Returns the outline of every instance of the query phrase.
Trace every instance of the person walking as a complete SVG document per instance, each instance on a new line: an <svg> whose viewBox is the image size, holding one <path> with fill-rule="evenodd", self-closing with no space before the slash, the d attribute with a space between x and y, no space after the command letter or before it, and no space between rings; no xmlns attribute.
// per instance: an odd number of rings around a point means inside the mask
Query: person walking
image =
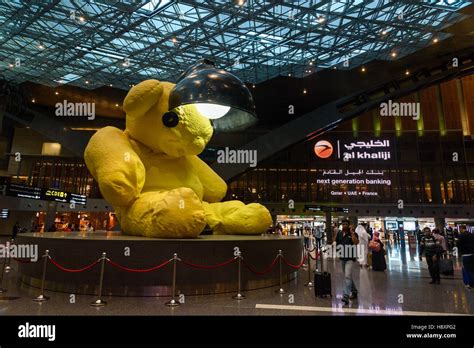
<svg viewBox="0 0 474 348"><path fill-rule="evenodd" d="M90 233L94 232L94 228L91 224L90 221L87 226L86 232L87 231L89 233Z"/></svg>
<svg viewBox="0 0 474 348"><path fill-rule="evenodd" d="M370 244L373 247L371 248L372 254L372 270L375 271L385 271L387 267L386 268L385 252L384 245L380 239L380 235L379 232L374 232L373 238Z"/></svg>
<svg viewBox="0 0 474 348"><path fill-rule="evenodd" d="M446 230L446 240L449 252L452 252L452 250L455 245L455 240L453 228L449 227Z"/></svg>
<svg viewBox="0 0 474 348"><path fill-rule="evenodd" d="M444 254L447 250L447 245L446 241L444 237L441 233L439 229L435 228L436 229L433 229L432 233L435 238L439 240L440 243Z"/></svg>
<svg viewBox="0 0 474 348"><path fill-rule="evenodd" d="M344 279L343 296L342 301L345 305L349 305L349 299L357 299L358 295L358 291L354 282L352 272L353 266L356 260L356 256L357 254L355 246L359 244L359 238L352 225L350 226L349 220L343 220L342 225L342 230L336 236L335 240L337 247L337 254L341 260L342 270L344 274Z"/></svg>
<svg viewBox="0 0 474 348"><path fill-rule="evenodd" d="M321 226L317 226L315 231L316 247L318 251L321 248L322 244L323 233L322 228Z"/></svg>
<svg viewBox="0 0 474 348"><path fill-rule="evenodd" d="M309 250L310 246L309 247L310 237L310 229L308 227L304 227L303 231L304 241L304 248L307 250Z"/></svg>
<svg viewBox="0 0 474 348"><path fill-rule="evenodd" d="M460 229L459 238L457 244L459 255L461 255L462 265L463 282L466 288L469 289L474 286L474 235L466 230L465 226L461 226Z"/></svg>
<svg viewBox="0 0 474 348"><path fill-rule="evenodd" d="M368 267L368 253L369 249L368 248L370 236L367 232L363 225L358 225L355 230L358 236L360 242L359 247L360 245L359 250L358 261L360 265L360 267Z"/></svg>
<svg viewBox="0 0 474 348"><path fill-rule="evenodd" d="M424 252L429 272L432 280L431 280L430 284L440 284L440 276L439 261L442 251L442 247L439 239L435 237L429 227L425 227L423 230L424 235L421 240L420 247L420 260L422 260L422 256Z"/></svg>

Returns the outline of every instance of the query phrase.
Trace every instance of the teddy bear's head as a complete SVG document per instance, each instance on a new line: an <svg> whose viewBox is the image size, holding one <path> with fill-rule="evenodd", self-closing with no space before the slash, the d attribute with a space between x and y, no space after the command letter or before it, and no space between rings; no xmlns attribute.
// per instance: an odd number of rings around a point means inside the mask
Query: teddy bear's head
<svg viewBox="0 0 474 348"><path fill-rule="evenodd" d="M169 95L175 84L167 82L154 83L142 83L132 88L125 101L124 106L126 113L126 130L130 137L148 147L156 153L163 153L172 157L180 157L190 155L196 155L202 152L212 136L213 128L210 120L200 113L194 105L185 105L174 108L169 120L167 116Z"/></svg>

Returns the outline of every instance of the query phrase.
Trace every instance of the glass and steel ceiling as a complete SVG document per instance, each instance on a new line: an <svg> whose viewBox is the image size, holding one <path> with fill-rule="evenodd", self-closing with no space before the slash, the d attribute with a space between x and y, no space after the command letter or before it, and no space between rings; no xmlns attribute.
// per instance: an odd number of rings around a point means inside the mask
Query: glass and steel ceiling
<svg viewBox="0 0 474 348"><path fill-rule="evenodd" d="M174 81L184 69L198 59L203 57L215 61L217 65L231 71L247 83L258 83L280 75L303 77L321 69L351 69L372 60L394 60L449 37L442 29L464 18L458 11L472 1L409 1L374 0L320 1L271 1L249 0L209 1L144 1L126 0L118 1L96 0L83 1L75 0L10 1L0 0L0 75L17 82L31 81L51 86L67 84L93 89L105 85L125 89L146 78Z"/></svg>

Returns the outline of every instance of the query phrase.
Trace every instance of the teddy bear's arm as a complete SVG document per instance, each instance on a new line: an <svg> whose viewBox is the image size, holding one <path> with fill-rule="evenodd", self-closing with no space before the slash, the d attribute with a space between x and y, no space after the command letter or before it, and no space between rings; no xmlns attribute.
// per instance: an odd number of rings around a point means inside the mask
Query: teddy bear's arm
<svg viewBox="0 0 474 348"><path fill-rule="evenodd" d="M119 129L109 126L98 130L91 138L84 152L84 158L87 166L91 173L99 184L100 191L105 199L114 206L128 206L138 197L144 185L145 179L145 168L139 157L131 146L127 136Z"/></svg>
<svg viewBox="0 0 474 348"><path fill-rule="evenodd" d="M204 191L203 194L203 200L210 203L219 202L223 199L227 192L227 185L225 181L216 173L203 161L199 157L195 156L188 156L189 159L203 186Z"/></svg>
<svg viewBox="0 0 474 348"><path fill-rule="evenodd" d="M142 82L131 88L125 99L123 104L123 108L127 114L134 115L142 115L146 113L154 104L158 102L163 92L163 84L157 80L151 79Z"/></svg>

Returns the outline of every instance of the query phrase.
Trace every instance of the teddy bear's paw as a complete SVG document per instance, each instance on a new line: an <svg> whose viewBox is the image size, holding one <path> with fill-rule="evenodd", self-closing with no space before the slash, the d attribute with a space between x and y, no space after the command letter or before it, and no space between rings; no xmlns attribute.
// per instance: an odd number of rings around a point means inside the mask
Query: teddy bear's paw
<svg viewBox="0 0 474 348"><path fill-rule="evenodd" d="M215 203L209 205L211 209L217 209L218 213L217 215L220 221L212 226L215 234L232 234L255 235L264 233L272 223L272 219L268 210L262 205L257 203L253 203L246 205L239 201L227 201L229 202Z"/></svg>
<svg viewBox="0 0 474 348"><path fill-rule="evenodd" d="M141 194L128 211L122 220L122 226L125 233L156 238L195 238L202 232L206 224L206 220L201 201L194 191L188 188L178 188L164 192L149 192Z"/></svg>

